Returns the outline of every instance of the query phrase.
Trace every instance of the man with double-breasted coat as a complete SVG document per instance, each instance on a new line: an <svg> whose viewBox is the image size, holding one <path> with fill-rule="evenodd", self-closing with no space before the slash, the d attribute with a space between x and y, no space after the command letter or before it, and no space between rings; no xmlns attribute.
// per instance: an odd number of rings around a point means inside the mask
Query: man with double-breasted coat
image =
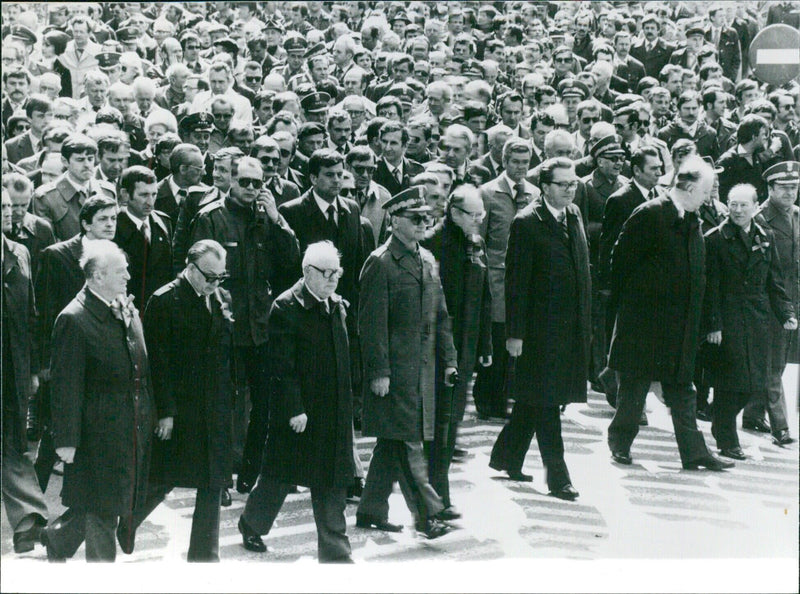
<svg viewBox="0 0 800 594"><path fill-rule="evenodd" d="M543 163L540 180L543 196L518 213L511 226L506 269L506 349L516 362L510 395L515 401L510 420L500 433L493 448L490 463L491 468L507 471L512 480L529 481L533 478L521 471L532 436L536 434L551 495L573 501L579 493L573 488L564 458L559 406L586 401L591 329L591 284L587 241L579 209L572 202L578 180L571 160L556 157Z"/></svg>
<svg viewBox="0 0 800 594"><path fill-rule="evenodd" d="M57 318L53 332L51 374L53 436L57 454L65 462L62 501L70 510L42 533L49 559L60 559L73 555L85 537L87 561L113 561L116 556L115 530L118 518L128 516L136 505L142 503L146 494L151 438L155 427L149 367L141 323L129 297L124 296L128 277L125 253L109 240L98 240L85 248L81 262L87 281L85 286Z"/></svg>
<svg viewBox="0 0 800 594"><path fill-rule="evenodd" d="M402 528L388 522L388 500L395 480L399 480L406 503L414 515L417 529L431 539L445 534L449 528L435 517L443 510L441 499L428 482L427 470L421 442L433 438L435 414L435 385L437 365L444 368L443 377L449 378L456 368L456 358L446 305L432 254L418 245L424 235L430 209L424 199L424 187L415 186L391 198L385 205L392 224L392 237L369 256L362 271L359 317L364 378L363 435L377 438L357 515L357 526L397 532Z"/></svg>

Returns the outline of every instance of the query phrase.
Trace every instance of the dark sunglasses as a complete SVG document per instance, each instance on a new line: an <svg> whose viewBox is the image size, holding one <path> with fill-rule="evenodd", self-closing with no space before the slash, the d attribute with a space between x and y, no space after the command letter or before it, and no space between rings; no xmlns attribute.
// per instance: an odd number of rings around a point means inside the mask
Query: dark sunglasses
<svg viewBox="0 0 800 594"><path fill-rule="evenodd" d="M278 156L272 156L264 155L266 156L259 157L259 161L263 164L266 165L278 163L280 162L280 157Z"/></svg>
<svg viewBox="0 0 800 594"><path fill-rule="evenodd" d="M611 156L602 155L598 158L602 158L612 162L613 163L621 163L625 161L625 157L621 155L617 155Z"/></svg>
<svg viewBox="0 0 800 594"><path fill-rule="evenodd" d="M210 284L215 283L222 282L229 278L229 274L225 273L217 275L210 274L204 271L195 263L194 266L201 274L204 278L206 282Z"/></svg>
<svg viewBox="0 0 800 594"><path fill-rule="evenodd" d="M292 151L285 149L281 149L280 152L282 158L286 158L291 156L292 155Z"/></svg>
<svg viewBox="0 0 800 594"><path fill-rule="evenodd" d="M237 181L238 185L242 188L246 189L251 187L257 190L261 188L263 184L263 179L241 177Z"/></svg>
<svg viewBox="0 0 800 594"><path fill-rule="evenodd" d="M640 120L640 124L642 127L646 127L650 126L651 120L647 119L648 120Z"/></svg>
<svg viewBox="0 0 800 594"><path fill-rule="evenodd" d="M431 216L415 213L411 213L409 214L401 214L400 216L410 221L415 225L425 224L426 226L430 224L431 220Z"/></svg>
<svg viewBox="0 0 800 594"><path fill-rule="evenodd" d="M196 50L200 49L200 45L196 45L192 44L194 45L187 45L185 48L185 50Z"/></svg>
<svg viewBox="0 0 800 594"><path fill-rule="evenodd" d="M261 82L261 77L259 76L246 76L245 79L246 82L256 83Z"/></svg>
<svg viewBox="0 0 800 594"><path fill-rule="evenodd" d="M359 175L373 175L376 169L376 166L359 165L354 164L352 167L355 173Z"/></svg>
<svg viewBox="0 0 800 594"><path fill-rule="evenodd" d="M585 118L581 118L581 122L584 124L596 123L601 121L602 120L598 117L593 118L591 117L583 117Z"/></svg>
<svg viewBox="0 0 800 594"><path fill-rule="evenodd" d="M355 188L342 188L340 191L340 195L344 197L350 197L354 195L355 195Z"/></svg>
<svg viewBox="0 0 800 594"><path fill-rule="evenodd" d="M555 58L554 61L558 63L567 63L572 62L572 58Z"/></svg>

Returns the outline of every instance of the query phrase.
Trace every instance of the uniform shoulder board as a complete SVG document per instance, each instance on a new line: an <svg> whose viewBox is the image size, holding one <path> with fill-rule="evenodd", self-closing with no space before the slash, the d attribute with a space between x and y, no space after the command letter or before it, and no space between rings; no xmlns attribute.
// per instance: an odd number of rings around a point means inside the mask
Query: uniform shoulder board
<svg viewBox="0 0 800 594"><path fill-rule="evenodd" d="M214 187L207 186L203 184L199 185L190 186L187 190L187 193L201 193L205 194Z"/></svg>
<svg viewBox="0 0 800 594"><path fill-rule="evenodd" d="M200 209L196 216L198 217L205 214L224 207L224 202L220 200L216 200L207 204Z"/></svg>
<svg viewBox="0 0 800 594"><path fill-rule="evenodd" d="M174 280L169 283L161 287L154 292L152 296L156 297L161 296L167 293L173 289L176 283L176 280Z"/></svg>

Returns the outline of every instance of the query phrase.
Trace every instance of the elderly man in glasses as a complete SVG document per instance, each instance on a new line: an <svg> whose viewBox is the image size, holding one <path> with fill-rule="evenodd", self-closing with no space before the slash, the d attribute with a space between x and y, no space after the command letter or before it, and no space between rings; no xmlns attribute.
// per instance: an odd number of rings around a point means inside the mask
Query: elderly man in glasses
<svg viewBox="0 0 800 594"><path fill-rule="evenodd" d="M191 235L193 243L201 239L214 239L224 246L228 254L227 265L234 317L233 340L234 350L249 387L252 407L242 463L237 482L237 490L241 493L249 492L258 475L263 445L266 439L269 404L267 332L267 318L274 297L289 287L299 276L300 252L295 234L278 211L274 197L264 186L262 163L251 156L231 159L231 179L230 194L223 200L210 203L197 214Z"/></svg>

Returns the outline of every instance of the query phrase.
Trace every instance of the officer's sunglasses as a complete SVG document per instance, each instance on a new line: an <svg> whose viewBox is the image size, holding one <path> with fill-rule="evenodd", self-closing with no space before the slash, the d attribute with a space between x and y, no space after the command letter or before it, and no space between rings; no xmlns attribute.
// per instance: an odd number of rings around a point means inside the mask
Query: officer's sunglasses
<svg viewBox="0 0 800 594"><path fill-rule="evenodd" d="M408 220L415 225L419 225L423 224L427 226L430 225L431 221L432 220L430 216L416 213L411 213L409 214L401 214L400 216Z"/></svg>
<svg viewBox="0 0 800 594"><path fill-rule="evenodd" d="M263 183L263 179L242 177L237 180L239 186L244 189L251 187L256 190L261 189Z"/></svg>

